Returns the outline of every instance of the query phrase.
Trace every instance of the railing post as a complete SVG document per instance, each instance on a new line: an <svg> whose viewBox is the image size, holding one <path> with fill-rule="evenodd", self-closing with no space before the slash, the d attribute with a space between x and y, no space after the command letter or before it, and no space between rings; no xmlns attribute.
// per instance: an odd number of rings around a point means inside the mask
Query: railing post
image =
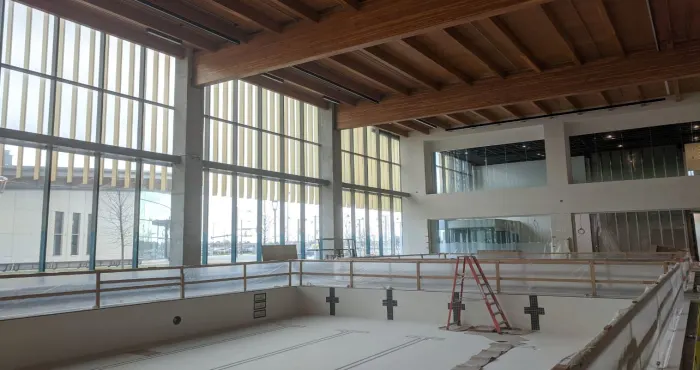
<svg viewBox="0 0 700 370"><path fill-rule="evenodd" d="M590 261L589 264L589 268L591 284L592 294L593 297L597 296L596 278L594 261Z"/></svg>
<svg viewBox="0 0 700 370"><path fill-rule="evenodd" d="M355 262L351 261L349 263L349 279L350 281L349 286L350 288L354 288L354 263Z"/></svg>
<svg viewBox="0 0 700 370"><path fill-rule="evenodd" d="M185 297L185 279L184 266L180 266L180 299L184 299Z"/></svg>
<svg viewBox="0 0 700 370"><path fill-rule="evenodd" d="M289 276L288 274L288 286L292 287L292 262L290 259L288 269Z"/></svg>
<svg viewBox="0 0 700 370"><path fill-rule="evenodd" d="M97 271L96 274L96 282L95 291L96 289L95 296L95 308L99 309L101 304L100 300L101 280L101 272Z"/></svg>
<svg viewBox="0 0 700 370"><path fill-rule="evenodd" d="M243 264L243 291L246 292L247 290L247 264Z"/></svg>
<svg viewBox="0 0 700 370"><path fill-rule="evenodd" d="M417 262L416 263L416 282L417 290L421 291L421 274L420 270L421 262L419 261Z"/></svg>
<svg viewBox="0 0 700 370"><path fill-rule="evenodd" d="M299 286L303 286L303 262L305 261L301 260L300 259L299 274Z"/></svg>
<svg viewBox="0 0 700 370"><path fill-rule="evenodd" d="M500 268L500 261L496 261L496 267L495 265L496 271L496 289L497 293L501 293L501 287Z"/></svg>

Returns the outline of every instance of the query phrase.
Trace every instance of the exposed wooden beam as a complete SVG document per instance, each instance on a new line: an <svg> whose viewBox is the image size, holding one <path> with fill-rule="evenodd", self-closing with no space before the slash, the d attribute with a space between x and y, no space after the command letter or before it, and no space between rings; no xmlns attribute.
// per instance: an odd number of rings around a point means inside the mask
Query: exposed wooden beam
<svg viewBox="0 0 700 370"><path fill-rule="evenodd" d="M612 38L615 44L616 49L618 49L618 54L623 57L626 53L615 28L615 27L610 18L603 0L591 0L592 4L595 6L596 10L607 28L612 35Z"/></svg>
<svg viewBox="0 0 700 370"><path fill-rule="evenodd" d="M447 28L489 17L510 12L546 2L551 0L464 0L456 2L452 0L374 0L362 4L362 12L333 12L321 23L300 23L290 27L283 34L263 33L257 36L247 44L229 47L212 53L203 53L197 56L195 81L198 85L214 83L263 73L372 46L434 30Z"/></svg>
<svg viewBox="0 0 700 370"><path fill-rule="evenodd" d="M638 99L639 100L645 100L646 98L646 97L641 86L637 85L635 87Z"/></svg>
<svg viewBox="0 0 700 370"><path fill-rule="evenodd" d="M214 40L203 36L192 29L184 27L177 22L169 20L154 14L139 6L135 6L133 2L127 2L119 0L82 0L85 2L107 11L115 15L123 18L160 31L176 38L180 39L201 49L212 51L218 50L221 44L221 40Z"/></svg>
<svg viewBox="0 0 700 370"><path fill-rule="evenodd" d="M224 10L232 13L240 17L257 24L269 31L276 33L283 33L283 26L261 12L242 1L238 0L211 0L216 3L220 4Z"/></svg>
<svg viewBox="0 0 700 370"><path fill-rule="evenodd" d="M472 124L472 122L464 119L461 115L453 113L454 114L448 114L444 115L449 121L453 122L458 125L468 125Z"/></svg>
<svg viewBox="0 0 700 370"><path fill-rule="evenodd" d="M552 111L541 102L537 101L532 101L531 103L543 113L547 115L553 114L552 113Z"/></svg>
<svg viewBox="0 0 700 370"><path fill-rule="evenodd" d="M360 8L361 4L360 4L359 0L339 0L339 2L348 7L354 10L360 10Z"/></svg>
<svg viewBox="0 0 700 370"><path fill-rule="evenodd" d="M388 52L377 46L376 46L365 49L365 52L381 62L388 67L408 78L426 87L434 90L438 90L441 88L440 84L436 82L415 68L409 63L396 57Z"/></svg>
<svg viewBox="0 0 700 370"><path fill-rule="evenodd" d="M581 110L582 108L581 104L571 96L565 96L563 97L567 102L568 104L572 106L575 110Z"/></svg>
<svg viewBox="0 0 700 370"><path fill-rule="evenodd" d="M533 54L519 41L517 37L504 22L495 17L482 20L483 23L490 26L499 32L503 37L509 41L512 46L516 49L520 58L532 69L538 72L542 71L541 67L537 63Z"/></svg>
<svg viewBox="0 0 700 370"><path fill-rule="evenodd" d="M549 4L542 4L541 8L546 16L550 23L554 28L561 41L565 44L568 53L570 57L575 64L580 65L582 62L576 50L575 45L563 26L556 16L555 12L550 8Z"/></svg>
<svg viewBox="0 0 700 370"><path fill-rule="evenodd" d="M522 118L523 116L512 107L507 105L504 105L500 107L511 115L516 118Z"/></svg>
<svg viewBox="0 0 700 370"><path fill-rule="evenodd" d="M261 87L290 97L307 103L323 109L327 109L329 103L322 99L322 98L306 92L306 91L288 83L280 83L262 76L252 76L243 79L244 81Z"/></svg>
<svg viewBox="0 0 700 370"><path fill-rule="evenodd" d="M400 121L395 123L397 124L395 125L408 129L428 135L430 132L429 128L422 124L414 121Z"/></svg>
<svg viewBox="0 0 700 370"><path fill-rule="evenodd" d="M432 125L436 126L441 129L446 130L452 128L452 125L448 122L443 121L441 118L437 117L425 117L427 118L422 118L421 120L431 124Z"/></svg>
<svg viewBox="0 0 700 370"><path fill-rule="evenodd" d="M658 52L654 50L631 54L626 58L608 58L572 67L549 70L539 74L525 73L510 76L506 79L486 79L478 81L472 86L459 85L449 86L438 92L430 91L419 92L407 97L389 97L380 104L374 106L362 105L355 107L340 107L338 115L339 128L348 128L388 122L434 116L446 113L457 112L520 102L546 99L562 96L586 94L628 86L652 83L685 77L700 75L700 41L689 41L678 45L675 49Z"/></svg>
<svg viewBox="0 0 700 370"><path fill-rule="evenodd" d="M290 69L284 69L268 73L291 83L325 96L329 97L346 104L357 105L358 99L341 92L324 83L320 80L306 75L301 72Z"/></svg>
<svg viewBox="0 0 700 370"><path fill-rule="evenodd" d="M604 101L606 105L610 106L614 104L613 103L609 96L603 91L599 92L598 93L599 97Z"/></svg>
<svg viewBox="0 0 700 370"><path fill-rule="evenodd" d="M146 32L146 29L142 26L132 22L128 22L107 13L79 0L66 0L62 1L48 0L21 0L20 2L32 7L75 22L116 36L124 39L179 58L185 57L185 49L181 46L161 39Z"/></svg>
<svg viewBox="0 0 700 370"><path fill-rule="evenodd" d="M376 126L378 127L378 128L385 131L401 136L408 137L409 135L409 131L395 125L391 124L381 124Z"/></svg>
<svg viewBox="0 0 700 370"><path fill-rule="evenodd" d="M153 4L168 11L179 15L191 21L205 26L217 32L230 38L236 39L243 43L247 42L251 38L242 30L237 28L235 24L226 21L207 12L198 9L197 7L188 5L177 0L148 0L148 2Z"/></svg>
<svg viewBox="0 0 700 370"><path fill-rule="evenodd" d="M421 42L415 37L412 37L402 40L402 42L428 59L463 82L468 84L472 83L473 79L454 65L437 54L427 46Z"/></svg>
<svg viewBox="0 0 700 370"><path fill-rule="evenodd" d="M296 15L302 18L315 22L319 22L321 18L320 14L314 9L301 1L297 0L277 0L278 3Z"/></svg>
<svg viewBox="0 0 700 370"><path fill-rule="evenodd" d="M505 76L503 72L501 72L500 67L494 62L483 52L470 42L470 40L455 28L449 28L444 30L451 38L459 44L477 59L493 73L502 78Z"/></svg>
<svg viewBox="0 0 700 370"><path fill-rule="evenodd" d="M583 30L586 37L586 42L592 46L593 50L595 50L596 54L595 58L600 58L600 52L591 34L587 24L583 20L581 15L573 0L564 0L569 6L569 7L573 9L573 13L577 22Z"/></svg>
<svg viewBox="0 0 700 370"><path fill-rule="evenodd" d="M383 97L382 92L355 81L343 75L340 75L332 71L327 69L315 62L306 63L299 66L306 70L311 72L325 79L344 87L352 90L361 94L374 101L381 101Z"/></svg>
<svg viewBox="0 0 700 370"><path fill-rule="evenodd" d="M483 118L484 119L488 122L493 122L498 121L498 118L494 116L489 112L484 110L472 110L471 112L478 116Z"/></svg>
<svg viewBox="0 0 700 370"><path fill-rule="evenodd" d="M379 84L393 91L403 95L410 95L411 91L409 88L364 64L353 59L346 55L339 55L329 58L329 59L355 74L362 76Z"/></svg>

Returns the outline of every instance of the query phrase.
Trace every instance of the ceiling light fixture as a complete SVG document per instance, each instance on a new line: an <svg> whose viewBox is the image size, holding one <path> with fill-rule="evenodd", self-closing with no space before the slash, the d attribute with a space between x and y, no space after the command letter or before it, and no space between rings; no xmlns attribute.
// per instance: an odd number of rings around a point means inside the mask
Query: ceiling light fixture
<svg viewBox="0 0 700 370"><path fill-rule="evenodd" d="M700 125L695 125L694 124L693 129L700 129Z"/></svg>
<svg viewBox="0 0 700 370"><path fill-rule="evenodd" d="M617 144L619 145L616 147L621 148L623 147L623 144Z"/></svg>
<svg viewBox="0 0 700 370"><path fill-rule="evenodd" d="M341 102L333 98L327 96L323 96L323 100L340 106Z"/></svg>
<svg viewBox="0 0 700 370"><path fill-rule="evenodd" d="M616 138L611 134L609 134L604 137L607 139L612 139Z"/></svg>
<svg viewBox="0 0 700 370"><path fill-rule="evenodd" d="M261 76L276 82L279 83L284 83L284 79L281 78L270 74L268 73L262 73Z"/></svg>
<svg viewBox="0 0 700 370"><path fill-rule="evenodd" d="M157 30L150 28L146 28L146 32L151 35L172 43L178 45L182 45L183 43L181 39L176 38L164 33Z"/></svg>

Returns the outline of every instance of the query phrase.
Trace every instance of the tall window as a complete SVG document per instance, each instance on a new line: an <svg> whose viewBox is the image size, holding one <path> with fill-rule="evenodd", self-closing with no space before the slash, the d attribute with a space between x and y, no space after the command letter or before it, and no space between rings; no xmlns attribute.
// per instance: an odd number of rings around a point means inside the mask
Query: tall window
<svg viewBox="0 0 700 370"><path fill-rule="evenodd" d="M398 137L372 127L345 130L341 131L342 180L344 184L343 207L344 238L355 245L359 255L392 255L401 253L401 181L400 142Z"/></svg>
<svg viewBox="0 0 700 370"><path fill-rule="evenodd" d="M77 256L79 253L80 228L81 215L80 213L73 213L71 232L71 256Z"/></svg>
<svg viewBox="0 0 700 370"><path fill-rule="evenodd" d="M57 211L54 217L54 225L53 252L54 256L60 256L62 253L62 248L64 217L64 213Z"/></svg>
<svg viewBox="0 0 700 370"><path fill-rule="evenodd" d="M5 0L2 21L2 44L0 59L0 129L26 132L26 144L0 144L0 175L9 179L5 193L0 196L0 208L11 222L0 219L0 272L11 266L15 270L83 268L108 268L119 260L128 266L168 264L170 212L171 165L178 159L167 155L173 152L175 58L29 7L15 1ZM68 140L65 148L47 147L44 138L34 134L56 136ZM129 158L114 154L114 146L134 150ZM84 214L90 215L87 230L82 231L80 225ZM80 150L86 142L98 144L98 149ZM64 233L66 246L70 246L69 253L62 253Z"/></svg>
<svg viewBox="0 0 700 370"><path fill-rule="evenodd" d="M205 173L203 178L206 189L203 208L204 238L203 263L224 263L261 260L262 245L289 244L297 245L299 257L303 257L307 248L311 249L317 242L321 221L318 215L319 154L320 146L318 138L318 108L242 81L231 81L207 87L204 119L205 141Z"/></svg>

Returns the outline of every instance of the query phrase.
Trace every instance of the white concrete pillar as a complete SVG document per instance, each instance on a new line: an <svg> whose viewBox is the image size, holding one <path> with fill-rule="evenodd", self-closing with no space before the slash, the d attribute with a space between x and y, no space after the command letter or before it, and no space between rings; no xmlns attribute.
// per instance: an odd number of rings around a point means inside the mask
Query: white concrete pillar
<svg viewBox="0 0 700 370"><path fill-rule="evenodd" d="M564 123L559 121L548 122L543 125L547 170L547 186L558 190L567 187L572 181L569 138L566 132L566 127ZM558 212L551 214L552 223L551 227L552 231L553 242L562 247L568 246L568 249L573 251L574 247L574 235L572 213L563 211L566 209L563 199L558 199L559 205ZM558 193L557 190L551 193ZM563 253L568 250L562 250Z"/></svg>
<svg viewBox="0 0 700 370"><path fill-rule="evenodd" d="M172 201L171 244L170 265L201 265L202 215L202 169L204 97L204 89L195 87L192 83L194 59L191 50L186 58L176 60L175 75L175 106L173 136L173 154L180 156L181 163L173 167L172 186Z"/></svg>
<svg viewBox="0 0 700 370"><path fill-rule="evenodd" d="M433 154L426 149L425 142L418 137L415 136L401 139L400 151L402 164L401 169L401 177L402 191L412 195L408 198L404 198L402 202L402 219L403 254L412 254L429 253L430 239L428 220L424 215L422 203L426 197L426 189L429 181L432 181L432 177L428 176L434 169L431 158Z"/></svg>
<svg viewBox="0 0 700 370"><path fill-rule="evenodd" d="M320 219L322 220L320 233L322 238L332 238L334 242L324 241L320 247L325 248L333 248L338 250L343 248L342 199L342 160L340 131L336 129L336 108L333 106L328 110L319 109L319 120L320 160L320 178L330 181L330 185L320 187Z"/></svg>

